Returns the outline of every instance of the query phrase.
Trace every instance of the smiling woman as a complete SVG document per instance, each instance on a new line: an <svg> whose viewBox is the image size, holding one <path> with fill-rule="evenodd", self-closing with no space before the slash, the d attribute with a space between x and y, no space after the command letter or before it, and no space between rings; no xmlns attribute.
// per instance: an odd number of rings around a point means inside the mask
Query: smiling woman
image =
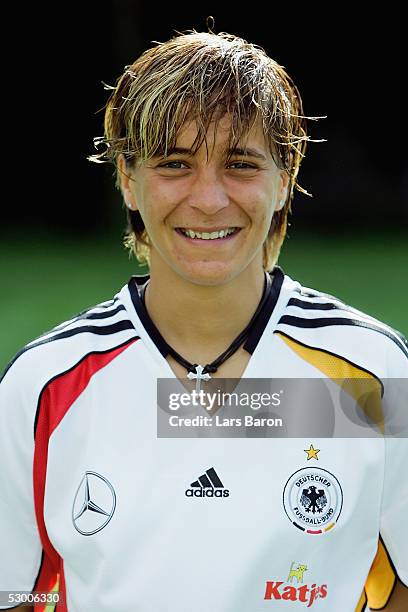
<svg viewBox="0 0 408 612"><path fill-rule="evenodd" d="M226 116L208 126L206 137L212 144L210 149L203 144L192 154L193 144L199 135L195 121L187 123L179 133L176 148L163 159L162 154L128 168L123 155L118 156L123 195L129 207L139 211L151 243L149 261L152 278L168 278L168 283L174 286L178 278L197 283L211 285L230 282L239 276L246 277L247 284L253 282L262 268L262 251L260 247L267 239L274 213L282 209L287 197L289 177L286 171L277 168L265 138L261 124L256 123L243 138L239 148L227 152L231 130L231 120ZM153 283L148 292L153 292Z"/></svg>
<svg viewBox="0 0 408 612"><path fill-rule="evenodd" d="M150 267L146 276L132 276L112 298L84 310L26 345L9 364L0 382L0 543L0 590L58 591L64 596L57 612L124 611L266 612L273 608L298 610L301 603L329 612L375 609L396 610L407 601L408 543L403 530L407 514L407 414L408 344L399 332L332 296L301 285L276 266L295 189L309 196L296 180L308 140L300 93L284 69L260 48L234 35L191 31L147 50L121 74L106 105L105 134L96 141L106 149L90 159L114 164L129 219L125 246ZM212 388L223 400L215 406L201 402ZM179 407L170 404L173 390L180 399Z"/></svg>
<svg viewBox="0 0 408 612"><path fill-rule="evenodd" d="M118 82L107 105L105 120L105 137L94 139L97 146L106 145L105 151L89 158L94 161L109 161L117 164L120 152L124 154L130 168L135 160L143 162L155 156L194 153L204 144L207 151L209 136L208 131L212 123L216 134L219 122L226 119L225 150L228 162L233 154L240 155L238 144L257 123L261 127L263 146L274 158L276 165L286 171L289 182L282 208L273 217L263 252L265 269L272 269L286 232L286 220L295 189L309 195L295 180L305 153L307 141L312 141L307 133L306 120L320 117L305 117L299 92L284 68L268 56L258 47L229 34L192 33L174 38L164 44L150 49L128 67ZM139 213L129 214L129 229L125 244L134 251L141 262L149 261L150 236ZM180 132L188 121L195 127L194 137L186 150L179 141ZM254 152L253 158L259 161L263 156ZM117 187L121 184L120 172L117 173Z"/></svg>

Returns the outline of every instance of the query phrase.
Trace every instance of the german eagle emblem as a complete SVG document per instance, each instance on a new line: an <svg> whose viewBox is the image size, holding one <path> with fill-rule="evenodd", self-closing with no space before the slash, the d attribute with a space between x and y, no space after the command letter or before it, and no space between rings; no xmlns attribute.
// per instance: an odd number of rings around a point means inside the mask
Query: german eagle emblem
<svg viewBox="0 0 408 612"><path fill-rule="evenodd" d="M306 512L312 512L314 515L316 512L321 513L326 505L328 501L323 489L316 490L316 486L310 486L309 488L303 489L300 501Z"/></svg>

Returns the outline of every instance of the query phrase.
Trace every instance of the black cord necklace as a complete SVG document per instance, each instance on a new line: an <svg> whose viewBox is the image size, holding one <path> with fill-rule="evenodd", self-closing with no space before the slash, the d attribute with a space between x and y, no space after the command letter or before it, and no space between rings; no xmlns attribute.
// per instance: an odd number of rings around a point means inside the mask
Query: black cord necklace
<svg viewBox="0 0 408 612"><path fill-rule="evenodd" d="M243 331L239 334L227 349L211 363L204 366L204 367L199 364L192 364L185 359L178 353L163 339L166 349L178 363L185 367L188 373L187 376L190 379L196 379L196 392L200 392L200 387L201 381L206 381L212 378L209 374L216 372L219 366L223 363L236 352L246 338L268 299L270 295L272 287L272 282L270 274L265 272L265 278L263 294L257 309L250 321ZM142 286L140 295L142 303L147 314L147 310L145 302L145 291L149 281Z"/></svg>

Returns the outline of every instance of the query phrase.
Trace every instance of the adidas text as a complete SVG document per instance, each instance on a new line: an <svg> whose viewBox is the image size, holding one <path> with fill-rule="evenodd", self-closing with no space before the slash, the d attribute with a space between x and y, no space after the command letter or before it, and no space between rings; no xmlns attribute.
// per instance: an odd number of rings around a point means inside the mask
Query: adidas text
<svg viewBox="0 0 408 612"><path fill-rule="evenodd" d="M229 493L230 493L228 489L216 489L208 488L204 489L200 488L201 489L194 489L190 488L185 491L185 495L188 497L229 497Z"/></svg>

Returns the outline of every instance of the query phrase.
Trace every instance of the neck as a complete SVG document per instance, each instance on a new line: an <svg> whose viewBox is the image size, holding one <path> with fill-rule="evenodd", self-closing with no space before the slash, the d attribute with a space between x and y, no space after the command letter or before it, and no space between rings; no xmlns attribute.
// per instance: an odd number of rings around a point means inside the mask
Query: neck
<svg viewBox="0 0 408 612"><path fill-rule="evenodd" d="M212 361L227 348L248 324L256 311L263 294L265 275L261 265L255 270L250 266L234 279L221 285L212 286L193 284L170 270L167 274L156 274L151 261L150 280L145 293L145 305L151 318L167 343L189 361L199 362L204 360Z"/></svg>

